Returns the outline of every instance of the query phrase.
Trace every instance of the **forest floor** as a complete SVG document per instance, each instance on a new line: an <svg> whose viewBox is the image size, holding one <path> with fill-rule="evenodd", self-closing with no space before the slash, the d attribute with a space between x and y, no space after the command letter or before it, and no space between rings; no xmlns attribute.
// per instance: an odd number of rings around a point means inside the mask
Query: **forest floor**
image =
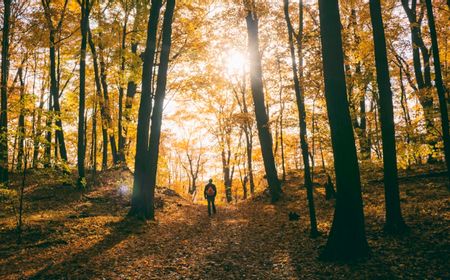
<svg viewBox="0 0 450 280"><path fill-rule="evenodd" d="M449 265L450 253L449 233L450 223L450 201L445 176L401 180L401 196L404 217L411 230L400 238L383 234L384 208L383 184L378 182L367 183L378 173L367 170L362 174L370 174L369 178L363 177L363 192L365 208L367 238L372 250L370 258L364 261L348 264L320 262L317 258L321 248L325 245L332 218L334 201L325 201L323 187L316 187L315 192L318 226L323 234L314 240L309 237L309 224L305 189L301 186L299 172L292 172L283 186L284 192L281 201L274 205L262 194L250 200L228 206L220 205L216 216L208 217L205 205L193 204L167 189L158 189L157 198L156 221L144 222L126 218L129 207L129 192L120 185L132 180L128 170L105 171L99 175L99 186L93 190L83 193L67 186L54 175L31 174L33 183L27 184L25 195L24 229L21 243L17 244L14 215L8 209L0 208L0 279L450 279ZM296 211L300 216L299 221L289 221L288 216L289 211Z"/></svg>

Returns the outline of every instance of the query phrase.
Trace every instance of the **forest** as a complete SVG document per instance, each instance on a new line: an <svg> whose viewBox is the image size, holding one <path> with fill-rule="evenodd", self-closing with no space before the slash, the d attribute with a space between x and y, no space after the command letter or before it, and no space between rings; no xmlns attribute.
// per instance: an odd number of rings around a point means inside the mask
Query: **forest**
<svg viewBox="0 0 450 280"><path fill-rule="evenodd" d="M450 0L0 0L1 67L0 110L0 279L450 279L450 238L450 147L449 124L450 94Z"/></svg>

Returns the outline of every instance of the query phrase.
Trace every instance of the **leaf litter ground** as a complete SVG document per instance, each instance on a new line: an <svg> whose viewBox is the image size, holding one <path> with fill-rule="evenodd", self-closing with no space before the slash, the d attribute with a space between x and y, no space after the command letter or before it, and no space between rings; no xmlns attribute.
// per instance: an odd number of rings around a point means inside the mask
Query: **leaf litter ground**
<svg viewBox="0 0 450 280"><path fill-rule="evenodd" d="M16 244L15 219L5 210L0 218L0 279L449 279L449 253L450 203L445 177L405 179L401 181L401 194L404 217L411 231L400 237L387 236L382 231L384 215L383 183L365 183L363 187L365 208L367 237L372 250L369 260L350 264L330 263L317 261L318 254L326 242L326 236L331 224L334 201L325 201L323 187L316 187L315 194L319 230L324 234L315 239L309 238L309 224L305 189L300 186L302 180L296 172L291 173L283 187L284 193L280 202L275 205L270 204L263 194L247 201L232 205L219 205L216 216L208 217L205 205L192 204L169 189L162 188L157 191L157 207L156 221L144 222L125 217L129 207L129 193L120 186L131 183L132 178L128 171L117 170L103 172L99 177L99 187L84 194L62 184L57 180L40 179L37 173L26 190L25 227L21 244ZM291 210L300 214L299 221L288 221L288 214ZM363 177L363 182L371 181ZM369 176L379 176L374 173Z"/></svg>

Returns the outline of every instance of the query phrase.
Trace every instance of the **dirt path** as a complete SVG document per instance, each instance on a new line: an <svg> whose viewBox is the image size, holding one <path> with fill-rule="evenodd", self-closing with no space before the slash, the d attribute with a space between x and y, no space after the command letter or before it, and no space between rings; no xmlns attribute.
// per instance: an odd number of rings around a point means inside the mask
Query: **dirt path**
<svg viewBox="0 0 450 280"><path fill-rule="evenodd" d="M296 185L297 179L293 178L285 186L285 193L282 201L276 205L269 204L264 198L227 207L219 206L217 215L209 218L204 205L194 205L182 200L168 197L163 208L157 212L157 221L145 223L123 218L126 210L118 208L117 212L104 210L114 209L99 197L89 207L79 207L77 211L88 214L58 221L46 221L41 226L46 227L51 240L64 240L58 244L51 244L47 247L28 247L14 253L2 252L0 275L2 279L104 279L333 279L414 278L448 279L449 273L445 263L449 256L447 229L449 225L448 204L448 195L440 190L443 182L423 180L422 184L429 183L429 196L416 192L416 184L402 186L410 195L404 203L405 218L412 227L411 233L402 238L385 237L381 231L383 216L381 190L378 185L371 186L372 191L365 193L368 240L373 249L372 257L368 261L349 265L317 262L319 248L326 243L326 234L316 239L309 239L305 192ZM325 202L321 189L317 189L316 194L319 228L325 234L329 229L333 209L333 202ZM300 221L288 222L288 211L297 211L300 215Z"/></svg>

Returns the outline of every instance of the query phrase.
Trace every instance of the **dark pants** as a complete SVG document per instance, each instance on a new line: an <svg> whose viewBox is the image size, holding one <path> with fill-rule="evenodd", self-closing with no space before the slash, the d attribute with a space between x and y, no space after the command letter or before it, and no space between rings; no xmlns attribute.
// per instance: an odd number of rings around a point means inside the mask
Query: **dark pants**
<svg viewBox="0 0 450 280"><path fill-rule="evenodd" d="M211 209L214 214L216 213L215 202L215 197L207 197L208 205L208 213L211 217Z"/></svg>

